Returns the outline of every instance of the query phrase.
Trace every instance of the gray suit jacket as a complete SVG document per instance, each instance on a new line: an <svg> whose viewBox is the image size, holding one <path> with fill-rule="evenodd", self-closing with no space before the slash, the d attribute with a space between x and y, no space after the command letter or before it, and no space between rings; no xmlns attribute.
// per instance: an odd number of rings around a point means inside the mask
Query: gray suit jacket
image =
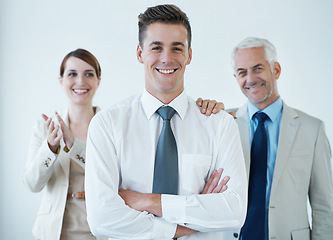
<svg viewBox="0 0 333 240"><path fill-rule="evenodd" d="M291 239L296 240L300 239L325 240L333 239L333 191L331 157L331 151L329 143L325 133L323 122L300 111L289 107L283 102L283 112L281 122L278 147L272 185L269 210L269 239L277 239L286 240ZM247 110L247 104L238 109L228 110L236 112L236 121L239 127L243 149L247 174L249 177L250 163L250 147L249 122ZM312 210L312 232L310 229L307 212L307 197L309 198ZM235 236L239 236L239 231L234 234L231 234L230 239L236 239Z"/></svg>

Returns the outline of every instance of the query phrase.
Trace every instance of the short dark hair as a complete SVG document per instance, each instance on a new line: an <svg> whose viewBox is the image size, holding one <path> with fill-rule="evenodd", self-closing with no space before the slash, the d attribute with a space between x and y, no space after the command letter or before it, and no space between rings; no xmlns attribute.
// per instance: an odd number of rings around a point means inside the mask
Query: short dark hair
<svg viewBox="0 0 333 240"><path fill-rule="evenodd" d="M61 64L60 69L60 77L64 77L63 76L65 70L65 66L67 61L70 57L75 57L80 59L92 66L94 69L98 78L101 78L101 69L100 65L98 61L94 55L88 51L84 49L81 49L79 48L67 54L64 58Z"/></svg>
<svg viewBox="0 0 333 240"><path fill-rule="evenodd" d="M191 44L191 40L192 36L191 31L191 27L187 15L182 11L175 5L171 4L165 4L163 5L158 5L154 7L150 7L143 13L138 16L139 36L138 35L140 47L143 47L143 43L145 35L148 25L157 22L169 24L181 24L186 28L187 32L187 38L189 46L190 48Z"/></svg>

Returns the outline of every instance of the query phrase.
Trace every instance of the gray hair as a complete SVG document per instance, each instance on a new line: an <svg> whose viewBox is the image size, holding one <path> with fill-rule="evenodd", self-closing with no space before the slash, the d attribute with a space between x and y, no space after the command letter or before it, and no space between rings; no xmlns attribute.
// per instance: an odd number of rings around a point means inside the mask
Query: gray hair
<svg viewBox="0 0 333 240"><path fill-rule="evenodd" d="M276 61L277 63L277 55L276 50L273 44L267 40L266 39L251 37L247 37L249 38L246 38L237 45L233 50L231 58L233 70L235 68L234 64L234 60L236 53L239 49L245 49L250 48L263 47L265 51L265 57L271 67L271 71L273 72L273 68Z"/></svg>

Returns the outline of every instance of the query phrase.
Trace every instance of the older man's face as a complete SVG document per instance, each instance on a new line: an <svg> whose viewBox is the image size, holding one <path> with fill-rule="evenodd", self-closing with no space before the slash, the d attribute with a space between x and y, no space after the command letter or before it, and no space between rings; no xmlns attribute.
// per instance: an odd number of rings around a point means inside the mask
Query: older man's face
<svg viewBox="0 0 333 240"><path fill-rule="evenodd" d="M258 48L252 48L240 49L236 52L234 60L234 64L235 76L242 91L249 101L260 109L263 109L274 102L279 96L276 81L279 77L281 69L279 63L275 62L272 73L271 67L265 57L265 52L264 48L260 47Z"/></svg>

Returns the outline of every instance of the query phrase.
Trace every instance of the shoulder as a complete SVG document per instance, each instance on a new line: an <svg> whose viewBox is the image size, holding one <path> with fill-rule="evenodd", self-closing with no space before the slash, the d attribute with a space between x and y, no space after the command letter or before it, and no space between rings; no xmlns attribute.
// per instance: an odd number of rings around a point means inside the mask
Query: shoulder
<svg viewBox="0 0 333 240"><path fill-rule="evenodd" d="M209 126L206 124L209 124L218 128L222 127L223 128L229 126L236 126L236 123L232 115L227 112L228 111L222 110L218 113L207 116L206 115L201 113L200 109L201 108L196 105L196 103L193 99L189 98L189 102L188 111L189 117L194 120L193 116L196 116L197 120L205 124L205 126Z"/></svg>
<svg viewBox="0 0 333 240"><path fill-rule="evenodd" d="M232 112L237 112L239 108L231 108L224 110L229 113Z"/></svg>
<svg viewBox="0 0 333 240"><path fill-rule="evenodd" d="M316 125L320 125L322 122L322 120L316 117L304 112L300 110L289 106L284 103L283 106L283 115L286 115L286 117L291 117L297 119L301 122L305 124Z"/></svg>
<svg viewBox="0 0 333 240"><path fill-rule="evenodd" d="M114 121L117 119L121 118L121 116L125 115L137 108L141 103L140 99L141 95L142 94L135 94L125 99L106 108L102 109L97 108L99 109L96 112L96 114L92 120L92 122L109 120L113 119Z"/></svg>

